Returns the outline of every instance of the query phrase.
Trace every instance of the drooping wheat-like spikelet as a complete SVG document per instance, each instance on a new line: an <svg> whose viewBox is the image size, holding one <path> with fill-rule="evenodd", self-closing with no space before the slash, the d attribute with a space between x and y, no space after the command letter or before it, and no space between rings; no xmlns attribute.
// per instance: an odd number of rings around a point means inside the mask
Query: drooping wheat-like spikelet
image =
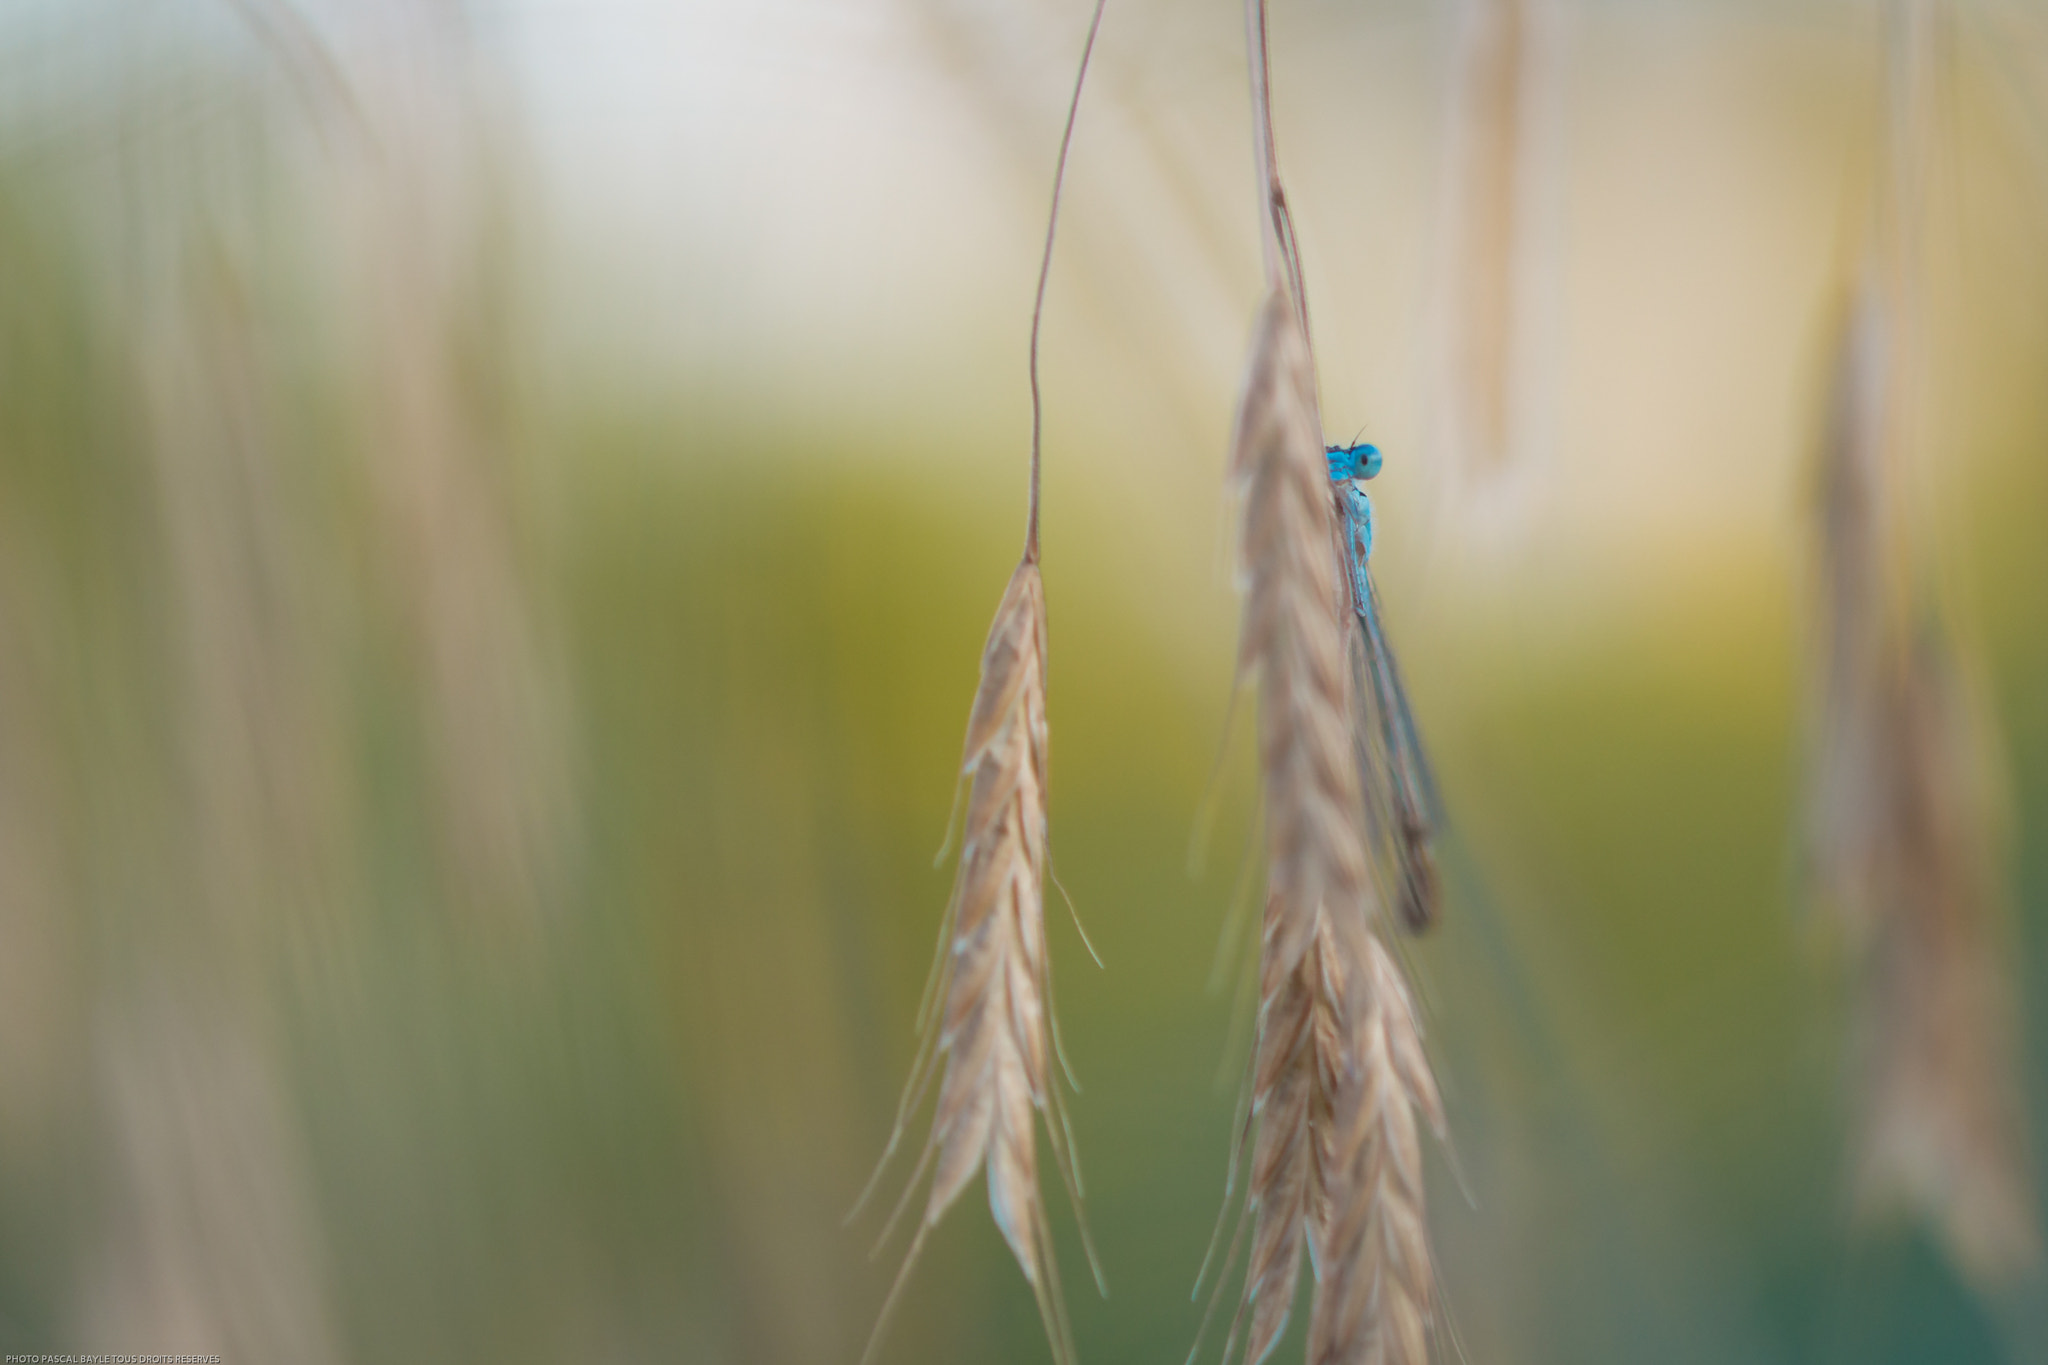
<svg viewBox="0 0 2048 1365"><path fill-rule="evenodd" d="M1435 1281L1426 1223L1418 1112L1441 1138L1446 1120L1424 1050L1414 1004L1399 966L1376 936L1362 934L1363 959L1351 1076L1331 1123L1327 1149L1330 1213L1318 1240L1321 1283L1310 1327L1308 1358L1312 1365L1360 1362L1369 1365L1426 1362Z"/></svg>
<svg viewBox="0 0 2048 1365"><path fill-rule="evenodd" d="M1322 915L1363 905L1369 871L1360 831L1358 778L1352 757L1348 670L1333 507L1324 463L1309 358L1297 314L1286 291L1274 290L1261 310L1233 448L1232 473L1243 491L1242 554L1247 584L1238 666L1260 679L1259 746L1267 807L1269 892L1281 919L1268 921L1266 947L1276 972L1289 973L1307 950Z"/></svg>
<svg viewBox="0 0 2048 1365"><path fill-rule="evenodd" d="M1425 1237L1412 1272L1388 1281L1359 1238L1397 1227L1422 1235L1423 1200L1412 1110L1419 1101L1441 1126L1405 989L1368 921L1376 912L1361 827L1344 625L1348 614L1337 571L1336 531L1306 335L1285 283L1271 292L1259 318L1233 449L1232 470L1243 492L1243 556L1247 585L1239 668L1260 679L1259 746L1267 825L1268 898L1262 945L1259 1031L1251 1111L1257 1122L1249 1196L1254 1226L1244 1303L1251 1315L1246 1359L1263 1360L1288 1321L1304 1238L1316 1240L1319 1265L1311 1358L1358 1361L1390 1326L1395 1350L1377 1359L1426 1361L1429 1272ZM1390 1132L1408 1135L1398 1167L1407 1179L1388 1182L1371 1169Z"/></svg>
<svg viewBox="0 0 2048 1365"><path fill-rule="evenodd" d="M1243 1304L1251 1313L1246 1359L1261 1361L1284 1328L1294 1299L1304 1235L1328 1203L1328 1182L1318 1138L1336 1108L1352 1022L1344 1009L1345 970L1336 919L1362 913L1369 874L1360 834L1358 778L1351 757L1347 667L1333 539L1335 532L1306 344L1288 293L1275 288L1260 312L1233 445L1232 472L1243 493L1242 556L1247 587L1238 667L1259 679L1258 744L1266 813L1268 890L1261 942L1259 1017L1250 1111L1257 1124L1248 1197L1253 1233Z"/></svg>
<svg viewBox="0 0 2048 1365"><path fill-rule="evenodd" d="M1035 1294L1056 1353L1072 1356L1037 1177L1034 1115L1044 1113L1056 1155L1065 1164L1064 1123L1049 1069L1049 1002L1043 912L1046 812L1045 611L1039 565L1027 557L1011 578L987 640L962 763L970 784L959 868L927 1006L926 1042L909 1083L891 1149L935 1068L944 1067L929 1140L904 1198L908 1200L928 1164L936 1168L915 1237L883 1313L884 1322L931 1230L977 1172L985 1167L992 1213Z"/></svg>
<svg viewBox="0 0 2048 1365"><path fill-rule="evenodd" d="M1315 1136L1330 1122L1347 1025L1339 1015L1335 952L1328 929L1320 927L1291 971L1276 972L1276 953L1263 953L1258 1035L1252 1084L1252 1115L1257 1122L1248 1197L1253 1236L1240 1313L1251 1313L1245 1359L1262 1361L1282 1333L1293 1308L1305 1231L1328 1202L1324 1159ZM1263 931L1269 943L1287 930L1291 911L1279 897L1270 897Z"/></svg>
<svg viewBox="0 0 2048 1365"><path fill-rule="evenodd" d="M1426 1365L1434 1303L1415 1115L1418 1108L1440 1133L1443 1120L1408 992L1378 936L1384 926L1364 838L1345 627L1351 615L1340 576L1336 509L1328 476L1298 257L1274 154L1264 5L1246 0L1268 294L1257 318L1229 466L1241 499L1241 562L1246 590L1237 667L1259 683L1258 746L1266 829L1267 896L1261 948L1260 999L1248 1121L1256 1124L1248 1196L1252 1241L1239 1320L1249 1313L1245 1359L1258 1363L1271 1351L1290 1315L1304 1242L1315 1250L1318 1272L1310 1331L1313 1362Z"/></svg>
<svg viewBox="0 0 2048 1365"><path fill-rule="evenodd" d="M1377 936L1378 907L1361 832L1344 627L1346 607L1336 572L1334 517L1305 338L1286 288L1273 291L1260 315L1233 450L1233 471L1243 491L1243 555L1247 584L1239 668L1259 679L1259 751L1267 833L1268 895L1262 942L1259 1020L1250 1112L1256 1124L1249 1193L1252 1239L1242 1310L1250 1313L1245 1358L1261 1361L1284 1329L1293 1300L1304 1238L1314 1241L1318 1264L1311 1360L1426 1362L1432 1286L1414 1111L1441 1132L1441 1114L1407 989ZM1391 1236L1399 1250L1387 1255L1376 1248Z"/></svg>
<svg viewBox="0 0 2048 1365"><path fill-rule="evenodd" d="M1035 1121L1042 1114L1056 1164L1078 1214L1082 1190L1069 1129L1048 1059L1057 1053L1044 929L1044 884L1047 820L1046 612L1039 564L1042 445L1039 339L1068 153L1105 0L1096 0L1080 59L1055 170L1029 343L1032 419L1029 498L1024 554L1007 587L987 640L964 748L962 774L970 783L960 859L931 980L918 1016L922 1042L881 1164L885 1167L935 1070L944 1065L931 1131L891 1225L909 1204L928 1164L936 1167L918 1226L862 1360L870 1359L929 1233L977 1172L985 1169L992 1214L1032 1289L1055 1359L1065 1365L1076 1359L1038 1179ZM1103 1279L1083 1222L1081 1233L1099 1287Z"/></svg>

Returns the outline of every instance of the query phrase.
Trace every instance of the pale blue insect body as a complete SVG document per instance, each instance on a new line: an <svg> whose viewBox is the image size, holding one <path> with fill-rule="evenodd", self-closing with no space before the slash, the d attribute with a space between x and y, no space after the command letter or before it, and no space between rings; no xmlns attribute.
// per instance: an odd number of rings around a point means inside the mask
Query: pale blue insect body
<svg viewBox="0 0 2048 1365"><path fill-rule="evenodd" d="M1438 819L1434 784L1390 646L1383 631L1378 602L1369 571L1374 531L1372 501L1360 484L1380 473L1384 458L1376 445L1358 443L1325 451L1344 526L1345 565L1357 627L1351 639L1356 696L1362 712L1355 736L1368 821L1376 842L1385 841L1396 870L1396 902L1401 921L1410 932L1420 932L1434 921L1439 893L1432 844Z"/></svg>
<svg viewBox="0 0 2048 1365"><path fill-rule="evenodd" d="M1379 473L1383 463L1383 455L1377 447L1368 443L1361 443L1346 447L1330 447L1326 452L1332 482L1356 479L1369 480Z"/></svg>
<svg viewBox="0 0 2048 1365"><path fill-rule="evenodd" d="M1370 604L1370 589L1366 574L1373 543L1373 520L1371 498L1358 484L1379 474L1384 458L1376 446L1362 443L1344 447L1331 447L1326 450L1330 479L1339 489L1344 519L1349 573L1354 604Z"/></svg>

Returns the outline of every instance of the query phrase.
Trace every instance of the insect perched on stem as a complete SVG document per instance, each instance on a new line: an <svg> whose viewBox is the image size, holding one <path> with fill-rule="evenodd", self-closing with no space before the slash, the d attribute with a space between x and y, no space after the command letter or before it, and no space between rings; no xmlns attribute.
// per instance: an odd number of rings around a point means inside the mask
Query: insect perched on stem
<svg viewBox="0 0 2048 1365"><path fill-rule="evenodd" d="M1343 561L1355 623L1350 642L1355 707L1359 708L1354 739L1370 842L1389 853L1398 881L1394 898L1402 928L1411 933L1425 932L1436 920L1440 891L1433 846L1440 808L1433 779L1384 627L1381 609L1369 568L1374 532L1372 502L1361 484L1380 473L1384 456L1374 444L1356 443L1326 448L1329 474L1336 496L1343 540Z"/></svg>

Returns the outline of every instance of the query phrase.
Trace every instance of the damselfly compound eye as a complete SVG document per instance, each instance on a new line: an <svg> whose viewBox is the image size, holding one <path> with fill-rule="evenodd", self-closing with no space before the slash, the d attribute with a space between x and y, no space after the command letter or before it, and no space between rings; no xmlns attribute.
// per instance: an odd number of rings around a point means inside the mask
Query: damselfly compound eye
<svg viewBox="0 0 2048 1365"><path fill-rule="evenodd" d="M1331 480L1335 482L1351 479L1370 479L1379 472L1384 458L1378 448L1370 443L1354 443L1348 446L1334 446L1325 448Z"/></svg>

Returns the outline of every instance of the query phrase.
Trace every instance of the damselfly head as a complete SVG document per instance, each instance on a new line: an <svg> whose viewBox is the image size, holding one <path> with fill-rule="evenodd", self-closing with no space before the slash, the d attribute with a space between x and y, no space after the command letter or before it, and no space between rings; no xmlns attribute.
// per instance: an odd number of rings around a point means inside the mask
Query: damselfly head
<svg viewBox="0 0 2048 1365"><path fill-rule="evenodd" d="M1355 479L1371 479L1381 470L1383 456L1377 447L1368 443L1355 443L1349 446L1326 448L1326 456L1332 483Z"/></svg>

